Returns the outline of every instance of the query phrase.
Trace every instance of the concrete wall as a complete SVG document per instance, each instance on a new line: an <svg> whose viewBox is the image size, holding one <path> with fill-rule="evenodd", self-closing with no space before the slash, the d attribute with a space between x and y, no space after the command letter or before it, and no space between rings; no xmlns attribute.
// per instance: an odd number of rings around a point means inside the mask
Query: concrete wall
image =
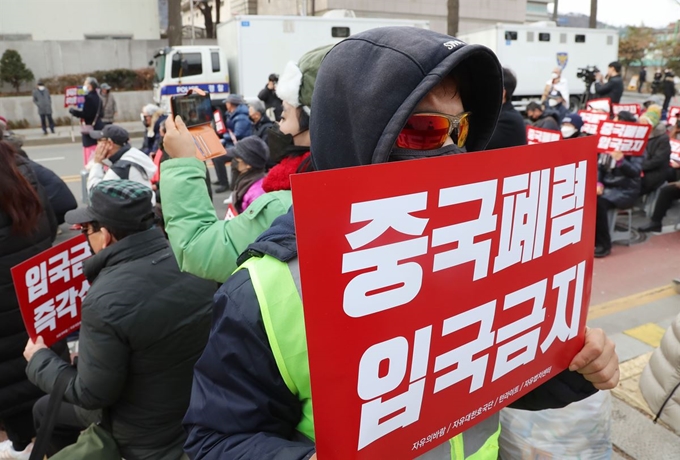
<svg viewBox="0 0 680 460"><path fill-rule="evenodd" d="M102 37L107 36L140 39L160 39L160 29L158 7L158 0L1 0L0 33L5 39L17 36L35 40L80 40L90 37Z"/></svg>
<svg viewBox="0 0 680 460"><path fill-rule="evenodd" d="M4 97L0 98L0 114L11 121L18 121L24 119L28 120L31 126L40 126L40 119L36 108L30 96L21 96L19 97ZM113 93L117 103L118 111L118 115L115 121L131 121L140 120L140 116L141 108L145 105L153 102L153 96L152 91L135 91L133 92L127 92ZM52 94L53 118L69 116L68 110L63 107L63 94Z"/></svg>

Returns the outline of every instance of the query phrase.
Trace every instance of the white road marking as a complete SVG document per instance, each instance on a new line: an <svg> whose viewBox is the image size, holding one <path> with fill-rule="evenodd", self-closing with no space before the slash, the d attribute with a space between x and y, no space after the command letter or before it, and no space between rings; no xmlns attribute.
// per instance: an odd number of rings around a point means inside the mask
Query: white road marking
<svg viewBox="0 0 680 460"><path fill-rule="evenodd" d="M35 159L33 161L39 162L43 162L56 161L63 160L66 158L62 156L60 157L51 157L47 158Z"/></svg>

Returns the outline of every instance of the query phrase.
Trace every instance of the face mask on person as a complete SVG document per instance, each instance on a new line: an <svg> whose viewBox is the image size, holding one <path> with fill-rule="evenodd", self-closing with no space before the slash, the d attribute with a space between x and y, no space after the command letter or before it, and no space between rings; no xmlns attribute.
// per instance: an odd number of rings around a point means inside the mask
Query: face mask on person
<svg viewBox="0 0 680 460"><path fill-rule="evenodd" d="M269 127L267 141L270 152L270 160L275 163L279 163L283 158L291 154L296 153L303 154L310 150L308 146L296 146L294 143L294 136L290 134L283 134L278 126ZM301 131L299 134L305 131Z"/></svg>
<svg viewBox="0 0 680 460"><path fill-rule="evenodd" d="M421 150L409 149L394 147L390 155L389 161L399 161L417 159L428 158L463 153L467 153L466 147L459 147L455 144L451 144L432 150Z"/></svg>
<svg viewBox="0 0 680 460"><path fill-rule="evenodd" d="M559 105L558 101L555 99L549 99L548 101L548 105L551 107L555 107Z"/></svg>
<svg viewBox="0 0 680 460"><path fill-rule="evenodd" d="M566 125L561 127L561 131L563 138L567 139L571 137L575 134L576 134L577 130L574 126L568 126Z"/></svg>
<svg viewBox="0 0 680 460"><path fill-rule="evenodd" d="M38 89L41 91L43 91L45 88L46 87L42 85L38 85Z"/></svg>
<svg viewBox="0 0 680 460"><path fill-rule="evenodd" d="M88 85L83 85L83 87L82 88L85 94L89 93L89 89Z"/></svg>

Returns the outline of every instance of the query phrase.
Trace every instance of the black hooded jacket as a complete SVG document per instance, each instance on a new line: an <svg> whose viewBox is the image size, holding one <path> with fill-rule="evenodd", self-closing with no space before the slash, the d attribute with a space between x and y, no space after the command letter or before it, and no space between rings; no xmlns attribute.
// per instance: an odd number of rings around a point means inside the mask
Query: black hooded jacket
<svg viewBox="0 0 680 460"><path fill-rule="evenodd" d="M464 44L448 36L413 28L386 28L372 30L352 36L334 47L326 57L318 73L313 100L314 114L311 118L312 160L317 170L331 169L387 162L398 134L419 102L444 77L455 71L463 82L474 81L464 72L469 72L484 91L460 91L465 109L477 115L471 124L468 151L483 150L493 132L500 106L502 93L501 67L493 54L484 47ZM185 449L193 459L222 459L297 460L308 459L314 452L314 443L295 430L301 418L301 404L284 383L271 350L249 272L242 270L233 275L218 291L214 300L214 322L208 345L195 367L191 404L184 421L188 434ZM515 403L517 407L528 409L559 407L592 394L595 389L578 374L566 372ZM284 262L297 258L297 245L292 211L274 221L271 228L252 244L239 262L251 256L266 254Z"/></svg>

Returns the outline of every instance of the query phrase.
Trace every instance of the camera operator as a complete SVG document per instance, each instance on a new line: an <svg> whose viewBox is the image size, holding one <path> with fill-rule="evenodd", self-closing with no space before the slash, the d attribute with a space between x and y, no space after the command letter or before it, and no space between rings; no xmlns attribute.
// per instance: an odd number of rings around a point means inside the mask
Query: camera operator
<svg viewBox="0 0 680 460"><path fill-rule="evenodd" d="M609 63L607 74L607 82L603 84L603 76L599 71L595 75L596 78L595 89L596 96L601 97L609 97L612 103L619 103L621 99L624 89L623 80L620 75L621 69L621 64L617 61Z"/></svg>

